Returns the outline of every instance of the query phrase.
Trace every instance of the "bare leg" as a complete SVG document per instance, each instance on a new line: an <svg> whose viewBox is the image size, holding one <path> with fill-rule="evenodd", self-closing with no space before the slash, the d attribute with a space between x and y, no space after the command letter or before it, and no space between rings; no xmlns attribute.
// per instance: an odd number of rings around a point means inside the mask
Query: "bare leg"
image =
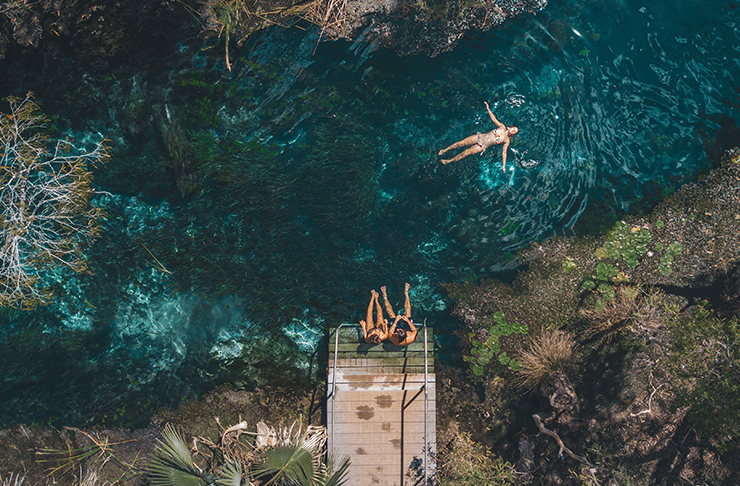
<svg viewBox="0 0 740 486"><path fill-rule="evenodd" d="M385 286L384 285L381 289L382 297L383 295L384 304L386 311L391 319L395 319L396 315L387 297L387 290Z"/></svg>
<svg viewBox="0 0 740 486"><path fill-rule="evenodd" d="M461 153L451 159L443 159L440 161L444 164L446 164L460 160L471 155L483 152L484 148L478 145L474 145L474 146L467 149Z"/></svg>
<svg viewBox="0 0 740 486"><path fill-rule="evenodd" d="M366 323L363 327L366 333L370 331L374 328L372 312L373 310L373 304L375 293L374 289L371 292L371 296L367 310L366 319ZM363 322L361 320L361 325Z"/></svg>
<svg viewBox="0 0 740 486"><path fill-rule="evenodd" d="M377 321L377 327L381 329L385 333L387 333L387 321L383 317L382 313L382 309L379 301L377 291L374 295L375 305L376 305Z"/></svg>
<svg viewBox="0 0 740 486"><path fill-rule="evenodd" d="M446 148L439 151L437 155L441 155L446 152L453 149L462 147L472 145L477 143L479 139L479 135L477 134L466 138L453 144Z"/></svg>
<svg viewBox="0 0 740 486"><path fill-rule="evenodd" d="M411 307L409 294L410 284L406 282L404 291L405 295L404 312L405 317L411 318Z"/></svg>

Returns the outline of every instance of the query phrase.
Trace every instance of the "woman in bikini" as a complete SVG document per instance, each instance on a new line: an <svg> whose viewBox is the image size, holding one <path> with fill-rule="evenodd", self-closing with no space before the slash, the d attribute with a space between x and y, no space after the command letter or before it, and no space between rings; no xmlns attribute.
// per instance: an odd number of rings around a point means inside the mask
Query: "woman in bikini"
<svg viewBox="0 0 740 486"><path fill-rule="evenodd" d="M381 291L383 296L385 308L389 315L394 321L388 333L388 338L390 342L398 346L406 346L412 343L416 339L418 332L411 318L411 308L409 294L410 285L406 282L404 292L405 296L404 311L404 315L396 315L392 307L387 298L386 287L381 287ZM407 325L403 326L402 320ZM403 329L404 326L408 329Z"/></svg>
<svg viewBox="0 0 740 486"><path fill-rule="evenodd" d="M360 320L360 324L362 328L364 341L371 344L379 344L384 340L388 338L388 321L383 318L382 314L382 310L378 300L378 294L375 290L371 290L371 298L367 309L366 320ZM377 322L374 326L372 313L374 304L376 308L377 318Z"/></svg>
<svg viewBox="0 0 740 486"><path fill-rule="evenodd" d="M444 149L439 151L439 156L452 149L473 145L451 159L442 159L441 163L446 164L460 160L470 155L482 153L489 147L493 145L503 144L502 155L504 173L506 169L507 150L510 143L510 137L516 135L519 130L516 126L508 127L499 121L492 112L487 102L484 102L489 115L492 121L496 124L497 128L487 133L474 135L455 143Z"/></svg>

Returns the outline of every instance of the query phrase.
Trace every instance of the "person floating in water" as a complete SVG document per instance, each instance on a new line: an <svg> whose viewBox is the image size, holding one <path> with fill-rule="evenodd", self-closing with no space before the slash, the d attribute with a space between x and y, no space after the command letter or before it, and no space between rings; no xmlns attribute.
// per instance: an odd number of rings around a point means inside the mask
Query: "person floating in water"
<svg viewBox="0 0 740 486"><path fill-rule="evenodd" d="M362 328L364 341L371 344L379 344L384 340L388 338L388 320L384 319L382 315L382 309L378 300L378 294L375 290L371 290L371 297L367 311L366 320L360 320L360 324ZM375 326L373 322L373 305L375 305L377 313L377 320Z"/></svg>
<svg viewBox="0 0 740 486"><path fill-rule="evenodd" d="M405 294L404 315L396 315L391 305L388 300L385 286L380 288L384 301L385 308L390 317L394 319L393 323L388 333L388 338L390 342L398 346L406 346L412 343L416 339L418 332L411 318L411 308L409 294L410 285L406 282L404 292Z"/></svg>
<svg viewBox="0 0 740 486"><path fill-rule="evenodd" d="M493 145L503 144L502 153L503 167L503 171L506 171L507 150L510 143L510 138L520 132L517 126L508 127L499 121L492 112L487 102L484 102L489 115L497 128L487 133L474 135L455 143L444 149L439 151L438 156L452 149L469 146L472 146L451 159L442 159L441 163L446 164L457 161L474 154L482 153L489 147Z"/></svg>

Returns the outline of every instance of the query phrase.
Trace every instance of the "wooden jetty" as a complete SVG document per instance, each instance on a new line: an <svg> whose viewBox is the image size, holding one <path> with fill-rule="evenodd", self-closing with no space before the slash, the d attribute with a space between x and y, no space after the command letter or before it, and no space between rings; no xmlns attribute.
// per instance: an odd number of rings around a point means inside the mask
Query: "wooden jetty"
<svg viewBox="0 0 740 486"><path fill-rule="evenodd" d="M436 393L434 373L434 349L432 328L419 327L419 334L415 342L403 348L387 343L372 345L363 342L359 325L343 325L330 332L327 391L327 406L328 450L338 456L351 456L348 486L405 486L434 484L436 441Z"/></svg>

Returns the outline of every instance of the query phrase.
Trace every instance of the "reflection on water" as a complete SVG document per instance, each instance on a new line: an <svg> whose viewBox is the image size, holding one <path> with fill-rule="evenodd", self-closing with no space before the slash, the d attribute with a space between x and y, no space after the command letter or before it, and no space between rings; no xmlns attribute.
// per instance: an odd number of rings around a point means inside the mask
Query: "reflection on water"
<svg viewBox="0 0 740 486"><path fill-rule="evenodd" d="M360 316L370 288L387 284L393 293L409 280L416 313L440 316L446 305L440 282L488 275L511 261L514 250L542 237L608 225L620 212L642 210L710 166L706 154L719 151L716 139L737 140L727 135L740 114L740 30L726 2L587 2L559 0L535 16L516 19L501 30L468 35L454 51L435 58L400 58L365 41L324 43L315 51L317 32L273 29L248 40L231 74L224 71L220 51L197 51L189 65L167 76L167 113L179 118L199 165L193 172L203 179L189 198L171 200L165 215L160 211L166 153L157 134L127 130L119 119L110 119L108 137L124 141L118 155L126 170L96 176L103 189L132 196L142 193L151 206L130 197L125 210L108 203L112 217L95 251L96 276L83 278L67 291L68 311L62 302L26 318L35 323L34 340L60 325L45 312L95 335L96 349L80 343L90 362L105 361L116 373L96 375L94 386L116 396L134 393L151 410L191 393L232 375L213 370L222 362L241 363L260 348L243 339L243 322L259 323L247 337L254 342L255 329L279 327L307 353L315 352L316 328ZM521 128L512 142L505 174L498 147L444 167L436 151L466 136L494 128L483 107L486 100L501 121ZM33 367L40 388L54 382L65 399L49 408L45 402L32 410L62 416L92 393L80 394L82 372L96 374L93 365L51 381L44 371L47 353ZM24 410L29 400L47 401L26 384L28 399L16 394L24 373L15 373L9 402L0 403L5 421ZM140 81L116 84L117 92L140 98L161 88ZM154 273L141 243L172 273L165 276ZM169 383L166 396L146 387L146 383ZM135 233L124 221L147 221ZM190 311L165 316L184 302ZM123 338L137 344L129 356ZM157 171L139 169L156 159ZM24 349L20 338L5 347ZM6 358L2 370L18 368Z"/></svg>

